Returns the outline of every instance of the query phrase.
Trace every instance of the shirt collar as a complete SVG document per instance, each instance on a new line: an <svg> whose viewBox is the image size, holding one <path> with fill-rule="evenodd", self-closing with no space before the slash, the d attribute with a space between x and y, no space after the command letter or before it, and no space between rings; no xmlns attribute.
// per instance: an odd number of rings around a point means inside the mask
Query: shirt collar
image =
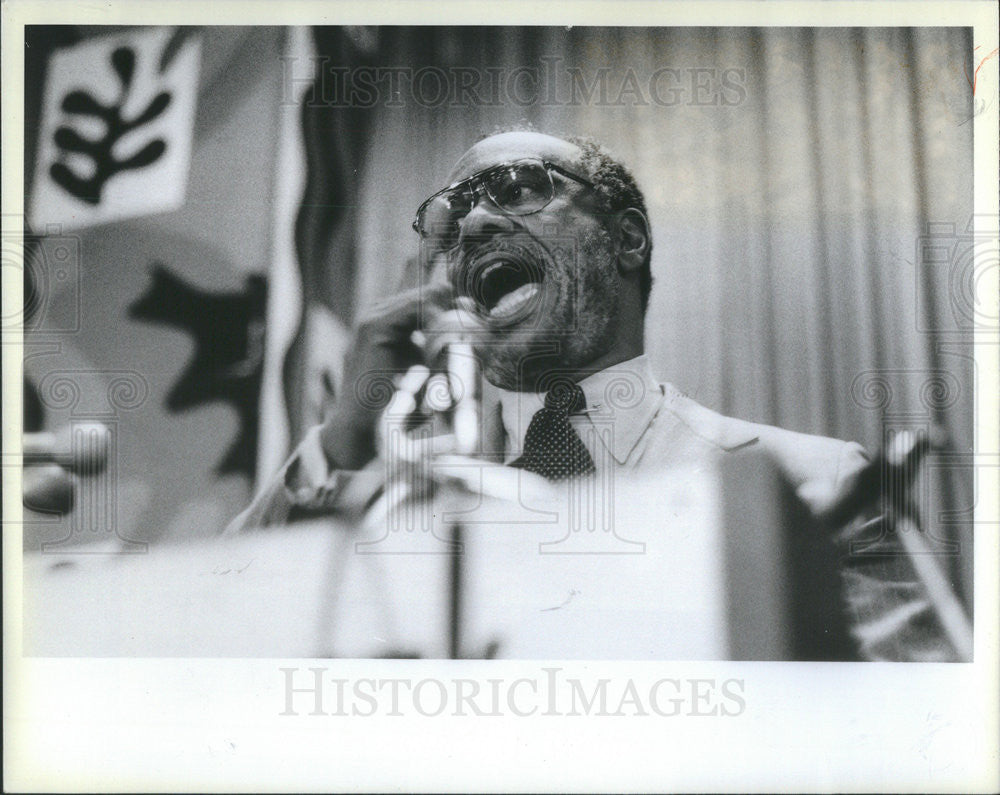
<svg viewBox="0 0 1000 795"><path fill-rule="evenodd" d="M611 434L597 434L617 462L623 465L658 411L665 395L653 375L647 356L641 355L588 376L579 382L585 396L586 410L577 416L585 417L599 429L610 426ZM515 450L522 450L529 423L536 412L543 407L544 395L539 393L529 393L498 390L504 431L513 442Z"/></svg>

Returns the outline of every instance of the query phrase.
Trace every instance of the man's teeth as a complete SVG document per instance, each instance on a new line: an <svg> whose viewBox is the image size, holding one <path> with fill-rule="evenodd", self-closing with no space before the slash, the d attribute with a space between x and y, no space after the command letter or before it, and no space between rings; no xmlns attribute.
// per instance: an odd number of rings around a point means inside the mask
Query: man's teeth
<svg viewBox="0 0 1000 795"><path fill-rule="evenodd" d="M539 291L539 283L529 283L521 286L501 297L495 306L489 312L491 317L496 318L510 316L520 311Z"/></svg>
<svg viewBox="0 0 1000 795"><path fill-rule="evenodd" d="M482 272L480 278L484 279L498 269L513 266L505 260L497 260L486 267Z"/></svg>

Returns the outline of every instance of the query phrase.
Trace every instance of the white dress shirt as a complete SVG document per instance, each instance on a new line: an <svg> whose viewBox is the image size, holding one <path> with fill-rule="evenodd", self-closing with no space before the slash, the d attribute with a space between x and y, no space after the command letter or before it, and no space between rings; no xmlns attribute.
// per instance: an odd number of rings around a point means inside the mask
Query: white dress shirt
<svg viewBox="0 0 1000 795"><path fill-rule="evenodd" d="M598 473L606 468L631 469L641 457L643 442L654 418L665 402L666 390L653 376L647 356L642 355L588 376L579 382L584 394L586 407L583 411L570 415L570 424L578 434L593 459ZM544 394L498 390L499 411L504 435L504 463L509 463L522 454L525 436L531 420L544 403Z"/></svg>

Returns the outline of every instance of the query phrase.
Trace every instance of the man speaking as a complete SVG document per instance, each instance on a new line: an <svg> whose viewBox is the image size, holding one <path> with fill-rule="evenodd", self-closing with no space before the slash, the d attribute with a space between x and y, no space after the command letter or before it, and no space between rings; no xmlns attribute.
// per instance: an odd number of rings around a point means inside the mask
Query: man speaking
<svg viewBox="0 0 1000 795"><path fill-rule="evenodd" d="M345 363L342 395L329 422L309 432L284 467L230 527L229 532L290 521L297 516L338 510L365 491L363 471L380 472L378 425L392 395L373 396L361 385L374 374L396 374L410 380L409 392L417 396L441 366L450 341L459 340L471 345L485 381L477 424L476 455L558 482L575 478L651 478L680 466L711 465L738 451L755 450L769 459L813 516L822 517L867 469L869 459L860 445L727 418L699 405L656 377L644 353L644 319L652 283L650 264L652 241L644 198L630 172L593 140L558 138L532 131L497 133L478 142L461 157L443 187L420 205L413 222L430 276L427 284L379 303L357 324L353 347ZM948 659L949 651L939 644L933 611L905 577L902 561L892 556L864 570L845 570L853 631L861 656L873 659Z"/></svg>

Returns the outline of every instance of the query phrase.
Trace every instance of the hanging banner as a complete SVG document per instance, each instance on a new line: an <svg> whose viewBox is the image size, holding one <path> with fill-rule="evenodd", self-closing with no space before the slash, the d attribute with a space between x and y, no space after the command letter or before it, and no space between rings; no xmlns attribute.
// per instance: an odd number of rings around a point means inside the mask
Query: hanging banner
<svg viewBox="0 0 1000 795"><path fill-rule="evenodd" d="M31 208L31 224L36 230L57 224L65 230L177 209L183 204L188 176L196 101L200 46L190 29L153 28L109 36L55 52L49 62Z"/></svg>

